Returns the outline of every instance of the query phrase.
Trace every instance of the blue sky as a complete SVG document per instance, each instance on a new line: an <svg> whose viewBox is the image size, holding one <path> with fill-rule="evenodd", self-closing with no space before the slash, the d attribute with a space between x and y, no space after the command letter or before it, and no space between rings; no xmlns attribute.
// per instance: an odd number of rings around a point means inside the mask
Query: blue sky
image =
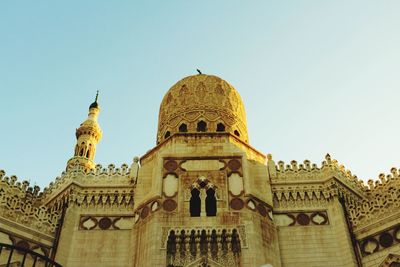
<svg viewBox="0 0 400 267"><path fill-rule="evenodd" d="M0 138L0 169L42 186L46 185L64 170L67 161L72 155L75 142L75 130L86 117L88 107L99 89L101 110L99 121L103 131L103 139L97 148L96 162L104 165L130 163L134 156L143 154L155 145L159 105L163 96L172 85L183 77L194 74L197 67L205 73L220 76L237 88L246 106L250 143L261 152L273 154L275 160L310 160L319 164L328 152L362 179L376 178L380 172L388 173L391 166L399 167L400 61L400 1L141 1L0 1L0 8Z"/></svg>

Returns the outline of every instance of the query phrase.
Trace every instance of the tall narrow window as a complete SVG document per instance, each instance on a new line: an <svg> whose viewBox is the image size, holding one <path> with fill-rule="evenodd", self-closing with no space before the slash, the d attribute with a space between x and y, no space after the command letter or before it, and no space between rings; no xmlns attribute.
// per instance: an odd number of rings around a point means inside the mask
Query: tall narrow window
<svg viewBox="0 0 400 267"><path fill-rule="evenodd" d="M216 216L217 208L216 202L215 191L215 190L211 188L206 191L206 195L207 194L205 201L206 207L206 215L209 216Z"/></svg>
<svg viewBox="0 0 400 267"><path fill-rule="evenodd" d="M200 192L197 188L193 188L191 192L190 207L190 213L191 217L200 217L201 207Z"/></svg>
<svg viewBox="0 0 400 267"><path fill-rule="evenodd" d="M179 127L179 132L187 132L188 131L187 126L185 123L182 123Z"/></svg>
<svg viewBox="0 0 400 267"><path fill-rule="evenodd" d="M224 132L225 130L225 125L223 123L219 123L218 122L216 131L219 132Z"/></svg>
<svg viewBox="0 0 400 267"><path fill-rule="evenodd" d="M199 121L197 125L197 131L200 132L206 132L207 130L207 126L206 122L202 121Z"/></svg>

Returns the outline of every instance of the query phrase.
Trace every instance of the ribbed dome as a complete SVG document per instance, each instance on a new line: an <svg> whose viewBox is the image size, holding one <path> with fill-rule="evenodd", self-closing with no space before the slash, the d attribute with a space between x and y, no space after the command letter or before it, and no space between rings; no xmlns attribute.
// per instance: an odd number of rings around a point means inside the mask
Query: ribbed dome
<svg viewBox="0 0 400 267"><path fill-rule="evenodd" d="M245 111L240 95L231 84L216 76L200 74L187 77L177 82L166 94L163 99L160 107L158 127L157 142L158 143L175 133L180 132L229 132L235 135L243 141L248 142L248 138Z"/></svg>

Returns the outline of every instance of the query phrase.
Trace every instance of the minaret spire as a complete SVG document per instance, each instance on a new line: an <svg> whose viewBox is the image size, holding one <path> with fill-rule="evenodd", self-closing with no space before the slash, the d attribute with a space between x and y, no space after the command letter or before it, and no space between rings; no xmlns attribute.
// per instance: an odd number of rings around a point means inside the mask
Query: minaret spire
<svg viewBox="0 0 400 267"><path fill-rule="evenodd" d="M96 94L95 100L89 107L89 112L88 117L80 126L76 131L76 135L77 141L75 148L74 156L68 161L67 166L67 170L73 167L77 164L84 168L85 172L95 168L94 158L96 150L96 147L102 136L102 131L97 121L97 118L100 111L100 107L98 103L98 98L99 90Z"/></svg>

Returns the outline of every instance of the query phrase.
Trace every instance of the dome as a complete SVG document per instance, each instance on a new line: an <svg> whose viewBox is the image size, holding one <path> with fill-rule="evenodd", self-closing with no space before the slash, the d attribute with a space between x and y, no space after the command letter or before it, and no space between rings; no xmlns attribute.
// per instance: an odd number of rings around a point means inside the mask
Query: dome
<svg viewBox="0 0 400 267"><path fill-rule="evenodd" d="M234 87L224 80L216 76L201 74L187 77L179 81L171 87L164 97L160 106L157 139L157 144L175 133L189 132L228 132L234 135L243 141L247 143L248 139L245 110L243 103L239 94Z"/></svg>

